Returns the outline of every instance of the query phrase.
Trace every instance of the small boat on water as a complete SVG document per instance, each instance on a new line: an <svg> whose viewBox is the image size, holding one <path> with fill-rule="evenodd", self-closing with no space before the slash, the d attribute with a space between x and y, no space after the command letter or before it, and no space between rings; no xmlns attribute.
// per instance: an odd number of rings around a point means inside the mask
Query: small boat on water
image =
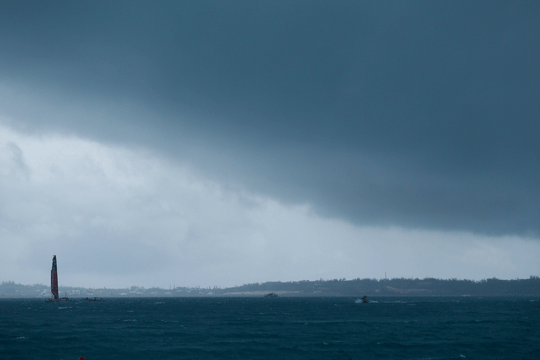
<svg viewBox="0 0 540 360"><path fill-rule="evenodd" d="M356 303L368 303L370 302L368 298L366 297L368 296L364 296L360 299L356 299L355 302Z"/></svg>
<svg viewBox="0 0 540 360"><path fill-rule="evenodd" d="M270 293L265 295L264 296L264 297L275 298L276 298L279 296L275 293Z"/></svg>
<svg viewBox="0 0 540 360"><path fill-rule="evenodd" d="M94 302L99 301L103 301L102 299L98 299L97 297L92 298L88 298L88 297L81 300L86 301Z"/></svg>

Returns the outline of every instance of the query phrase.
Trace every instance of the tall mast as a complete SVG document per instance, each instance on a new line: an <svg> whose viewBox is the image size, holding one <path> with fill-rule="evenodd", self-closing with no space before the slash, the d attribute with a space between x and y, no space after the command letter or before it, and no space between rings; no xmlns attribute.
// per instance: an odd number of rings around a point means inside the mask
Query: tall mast
<svg viewBox="0 0 540 360"><path fill-rule="evenodd" d="M55 299L59 299L58 288L57 264L56 259L56 255L54 255L53 258L52 262L51 279L51 293L53 294L54 298Z"/></svg>

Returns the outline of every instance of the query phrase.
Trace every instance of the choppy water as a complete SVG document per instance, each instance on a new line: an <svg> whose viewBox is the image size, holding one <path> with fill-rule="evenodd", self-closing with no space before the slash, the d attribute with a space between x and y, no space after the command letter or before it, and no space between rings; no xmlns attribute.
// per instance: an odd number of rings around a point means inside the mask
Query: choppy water
<svg viewBox="0 0 540 360"><path fill-rule="evenodd" d="M41 300L0 300L0 359L76 359L83 355L87 360L102 359L380 359L540 359L540 299L520 298L378 298L378 303L358 304L351 298L170 298L146 299L106 299L102 302L45 303Z"/></svg>

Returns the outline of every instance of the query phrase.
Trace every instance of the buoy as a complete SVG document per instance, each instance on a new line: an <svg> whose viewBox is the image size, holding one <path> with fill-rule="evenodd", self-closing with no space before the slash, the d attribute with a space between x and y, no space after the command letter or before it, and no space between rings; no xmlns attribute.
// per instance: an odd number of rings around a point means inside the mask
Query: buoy
<svg viewBox="0 0 540 360"><path fill-rule="evenodd" d="M81 358L80 356L78 360L85 360L85 358L81 356Z"/></svg>

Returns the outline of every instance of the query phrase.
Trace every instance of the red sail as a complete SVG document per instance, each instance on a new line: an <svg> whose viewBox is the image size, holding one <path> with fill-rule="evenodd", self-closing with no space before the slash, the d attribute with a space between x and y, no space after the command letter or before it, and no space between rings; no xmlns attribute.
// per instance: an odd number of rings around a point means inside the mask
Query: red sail
<svg viewBox="0 0 540 360"><path fill-rule="evenodd" d="M58 286L57 265L56 259L56 255L54 255L53 258L51 274L51 293L53 294L54 298L55 299L59 299Z"/></svg>

